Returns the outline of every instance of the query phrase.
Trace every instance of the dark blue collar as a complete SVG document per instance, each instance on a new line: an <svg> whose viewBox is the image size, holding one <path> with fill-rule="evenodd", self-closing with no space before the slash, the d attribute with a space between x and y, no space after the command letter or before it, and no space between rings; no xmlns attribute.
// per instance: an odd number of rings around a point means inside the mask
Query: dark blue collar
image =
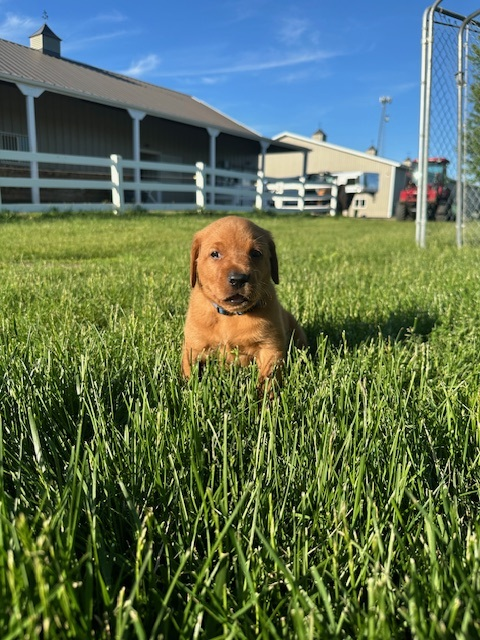
<svg viewBox="0 0 480 640"><path fill-rule="evenodd" d="M244 311L238 311L230 312L215 303L211 302L219 314L228 316L239 315L244 315L244 314L249 312L258 307L258 303L254 305L254 306Z"/></svg>

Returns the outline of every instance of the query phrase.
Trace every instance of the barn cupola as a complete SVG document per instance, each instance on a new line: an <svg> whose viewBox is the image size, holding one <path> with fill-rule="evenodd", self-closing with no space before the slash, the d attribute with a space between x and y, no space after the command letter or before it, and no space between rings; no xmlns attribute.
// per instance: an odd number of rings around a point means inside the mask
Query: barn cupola
<svg viewBox="0 0 480 640"><path fill-rule="evenodd" d="M319 142L326 142L327 138L326 134L322 129L318 129L312 136L313 139Z"/></svg>
<svg viewBox="0 0 480 640"><path fill-rule="evenodd" d="M56 57L60 57L60 47L61 39L50 29L46 23L30 37L30 46L31 48Z"/></svg>

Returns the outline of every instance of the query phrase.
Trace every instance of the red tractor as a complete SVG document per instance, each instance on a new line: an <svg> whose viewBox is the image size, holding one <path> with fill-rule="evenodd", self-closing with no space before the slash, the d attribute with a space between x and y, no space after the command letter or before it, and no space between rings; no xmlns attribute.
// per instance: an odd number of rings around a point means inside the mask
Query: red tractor
<svg viewBox="0 0 480 640"><path fill-rule="evenodd" d="M452 182L447 177L447 167L449 163L448 159L441 157L431 157L428 161L427 196L427 216L429 220L448 220L452 219ZM407 179L405 188L400 192L400 196L396 208L396 218L400 220L416 219L417 197L418 165L418 160L413 160L411 169L407 174Z"/></svg>

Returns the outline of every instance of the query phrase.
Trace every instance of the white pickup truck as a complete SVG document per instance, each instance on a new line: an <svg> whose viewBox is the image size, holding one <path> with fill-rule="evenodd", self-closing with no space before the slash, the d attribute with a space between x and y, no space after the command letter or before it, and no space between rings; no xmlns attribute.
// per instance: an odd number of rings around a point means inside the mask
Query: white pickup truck
<svg viewBox="0 0 480 640"><path fill-rule="evenodd" d="M278 210L289 211L308 212L314 215L328 214L333 216L349 208L354 194L365 193L374 193L378 192L379 175L375 173L370 173L358 171L343 171L336 173L317 173L299 177L267 180L266 187L269 206Z"/></svg>

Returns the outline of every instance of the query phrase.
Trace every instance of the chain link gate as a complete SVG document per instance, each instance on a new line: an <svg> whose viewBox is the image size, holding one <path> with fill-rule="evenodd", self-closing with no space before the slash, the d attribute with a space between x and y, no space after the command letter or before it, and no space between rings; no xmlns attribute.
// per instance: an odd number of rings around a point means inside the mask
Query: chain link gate
<svg viewBox="0 0 480 640"><path fill-rule="evenodd" d="M447 179L442 196L448 195L441 208L441 214L436 217L451 220L448 224L428 224L428 236L446 235L460 247L466 242L480 242L480 184L467 169L470 142L467 134L472 106L472 91L475 75L472 71L473 63L471 57L472 48L480 47L480 23L474 19L480 15L480 9L466 17L439 6L443 0L438 0L424 12L422 31L422 54L419 139L417 210L416 221L416 241L419 246L426 247L427 221L435 218L435 207L432 203L432 187L438 187L429 170L435 165L428 160L436 157L437 163L448 159Z"/></svg>

